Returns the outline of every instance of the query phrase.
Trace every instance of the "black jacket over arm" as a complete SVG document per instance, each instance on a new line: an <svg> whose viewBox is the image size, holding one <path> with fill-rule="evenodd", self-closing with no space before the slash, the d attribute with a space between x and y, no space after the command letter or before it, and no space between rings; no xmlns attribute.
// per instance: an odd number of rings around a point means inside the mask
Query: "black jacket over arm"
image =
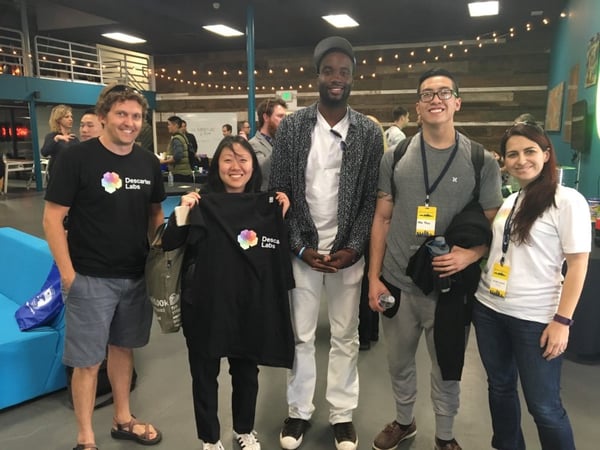
<svg viewBox="0 0 600 450"><path fill-rule="evenodd" d="M466 332L465 327L471 323L471 313L474 297L480 278L480 269L479 262L475 262L453 277L452 286L449 292L439 294L435 312L434 331L434 339L437 359L444 380L460 380L464 363L464 356L466 344ZM469 248L481 245L489 245L491 238L491 229L490 224L478 202L473 200L453 219L446 231L445 238L450 247L457 245L464 248ZM426 295L433 291L434 287L435 273L431 265L431 257L425 244L434 238L430 237L411 258L407 267L407 273L415 283Z"/></svg>

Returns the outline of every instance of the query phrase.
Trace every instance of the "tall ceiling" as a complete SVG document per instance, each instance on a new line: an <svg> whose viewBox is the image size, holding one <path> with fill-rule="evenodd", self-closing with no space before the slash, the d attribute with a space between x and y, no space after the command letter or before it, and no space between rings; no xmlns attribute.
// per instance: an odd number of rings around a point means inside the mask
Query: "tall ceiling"
<svg viewBox="0 0 600 450"><path fill-rule="evenodd" d="M0 0L0 27L22 29L21 9L26 10L30 33L86 44L104 44L134 50L153 55L183 54L229 50L243 50L246 46L246 37L224 38L203 30L202 25L223 23L245 32L249 9L253 10L256 49L311 47L323 37L334 34L345 36L355 45L376 45L421 42L433 42L474 39L478 36L489 37L492 32L504 34L514 27L517 33L525 32L527 22L538 28L544 17L556 23L568 0L500 0L499 16L475 18L469 17L467 0L225 0L217 1L199 0ZM360 23L358 27L339 30L326 23L321 15L347 13ZM106 39L100 35L109 31L127 32L148 40L145 44L129 45Z"/></svg>

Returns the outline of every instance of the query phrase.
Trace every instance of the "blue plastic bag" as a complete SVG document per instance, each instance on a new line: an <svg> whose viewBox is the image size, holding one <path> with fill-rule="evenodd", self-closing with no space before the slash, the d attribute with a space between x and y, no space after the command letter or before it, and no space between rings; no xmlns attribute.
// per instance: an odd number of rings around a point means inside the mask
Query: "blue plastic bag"
<svg viewBox="0 0 600 450"><path fill-rule="evenodd" d="M61 291L60 274L54 262L46 280L38 294L31 298L15 312L15 317L20 330L23 331L49 324L60 312L64 305Z"/></svg>

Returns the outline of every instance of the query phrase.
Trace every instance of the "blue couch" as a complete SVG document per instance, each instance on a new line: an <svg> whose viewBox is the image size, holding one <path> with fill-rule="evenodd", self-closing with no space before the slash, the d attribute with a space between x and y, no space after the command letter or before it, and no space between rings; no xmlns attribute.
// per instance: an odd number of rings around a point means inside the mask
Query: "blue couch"
<svg viewBox="0 0 600 450"><path fill-rule="evenodd" d="M64 309L50 325L24 332L20 331L14 316L16 310L30 298L39 292L49 273L53 260L46 241L12 228L0 228L0 254L2 258L0 265L0 409L5 408L66 387L66 371L62 361L64 337Z"/></svg>

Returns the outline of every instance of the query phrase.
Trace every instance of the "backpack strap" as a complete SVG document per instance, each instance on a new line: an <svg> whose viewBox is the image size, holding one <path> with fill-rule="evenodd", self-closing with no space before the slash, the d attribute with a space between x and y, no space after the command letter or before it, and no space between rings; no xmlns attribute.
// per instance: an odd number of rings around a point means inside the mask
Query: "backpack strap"
<svg viewBox="0 0 600 450"><path fill-rule="evenodd" d="M410 143L412 139L412 135L410 137L403 139L396 147L393 151L393 160L391 172L391 193L393 201L395 201L396 193L396 185L394 179L394 171L396 166L398 162L405 154Z"/></svg>
<svg viewBox="0 0 600 450"><path fill-rule="evenodd" d="M484 161L484 152L485 150L482 144L479 143L470 139L471 147L471 159L474 167L475 185L473 192L474 199L477 201L479 200L481 177L481 171L483 167Z"/></svg>

